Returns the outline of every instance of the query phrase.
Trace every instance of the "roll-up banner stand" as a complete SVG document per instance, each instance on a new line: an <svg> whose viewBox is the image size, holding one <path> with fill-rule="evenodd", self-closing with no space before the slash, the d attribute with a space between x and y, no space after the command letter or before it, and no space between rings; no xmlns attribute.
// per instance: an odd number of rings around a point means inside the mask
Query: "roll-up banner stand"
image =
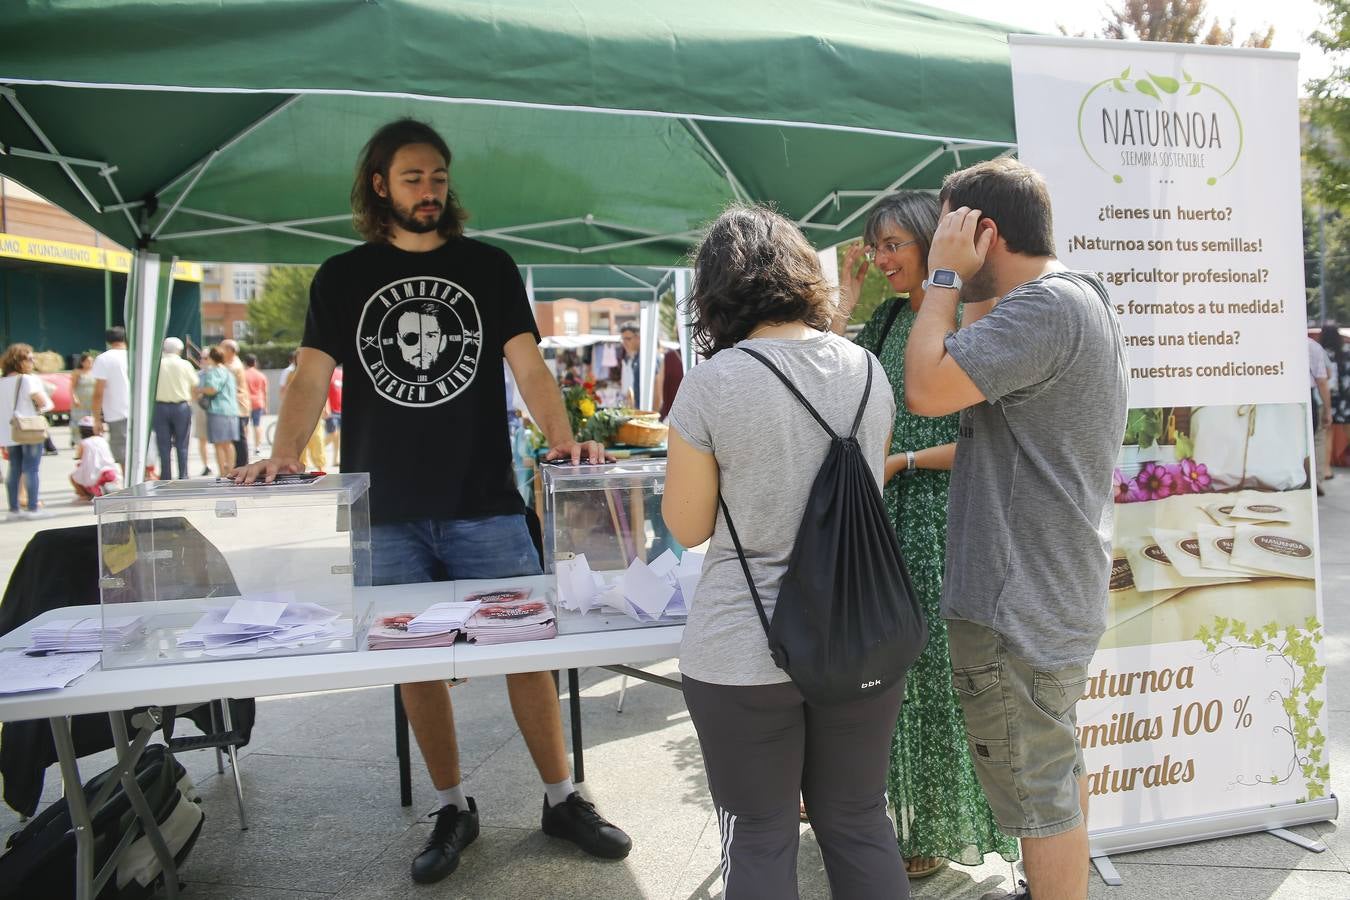
<svg viewBox="0 0 1350 900"><path fill-rule="evenodd" d="M1090 839L1099 869L1114 881L1107 854L1334 819L1339 805L1329 790L1325 669L1312 440L1308 344L1303 277L1297 55L1261 50L1010 35L1019 156L1049 182L1058 257L1070 268L1099 274L1111 294L1129 352L1131 407L1114 477L1115 525L1108 622L1077 713L1090 791ZM1081 416L1092 416L1093 397L1084 396Z"/></svg>

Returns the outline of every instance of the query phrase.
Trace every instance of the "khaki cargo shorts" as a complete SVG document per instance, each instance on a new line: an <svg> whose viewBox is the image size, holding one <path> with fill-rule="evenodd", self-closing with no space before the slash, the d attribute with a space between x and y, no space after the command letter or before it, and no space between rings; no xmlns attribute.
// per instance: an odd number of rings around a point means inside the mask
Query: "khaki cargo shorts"
<svg viewBox="0 0 1350 900"><path fill-rule="evenodd" d="M1037 670L1009 652L1001 635L985 626L951 618L947 622L954 686L964 712L970 756L997 824L1008 835L1018 837L1048 837L1074 829L1083 822L1078 781L1086 769L1076 733L1076 706L1087 680L1087 664L1051 671Z"/></svg>

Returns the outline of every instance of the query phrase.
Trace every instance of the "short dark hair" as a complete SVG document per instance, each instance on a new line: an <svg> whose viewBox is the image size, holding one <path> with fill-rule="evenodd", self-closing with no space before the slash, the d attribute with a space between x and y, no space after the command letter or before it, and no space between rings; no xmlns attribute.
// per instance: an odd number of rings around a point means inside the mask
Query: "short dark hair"
<svg viewBox="0 0 1350 900"><path fill-rule="evenodd" d="M619 330L621 334L628 333L640 334L640 330L639 326L631 322L626 322L621 325Z"/></svg>
<svg viewBox="0 0 1350 900"><path fill-rule="evenodd" d="M208 355L213 362L219 365L225 363L225 357L219 346L213 346L209 348Z"/></svg>
<svg viewBox="0 0 1350 900"><path fill-rule="evenodd" d="M694 313L693 336L698 351L707 357L735 345L761 324L799 322L821 330L827 329L835 310L833 294L822 273L817 253L794 223L767 206L733 203L709 226L695 254L695 276L687 302Z"/></svg>
<svg viewBox="0 0 1350 900"><path fill-rule="evenodd" d="M246 367L256 367L258 360L257 356L252 353L245 353L242 358Z"/></svg>
<svg viewBox="0 0 1350 900"><path fill-rule="evenodd" d="M448 169L453 155L444 139L427 124L408 117L383 125L370 139L361 152L351 193L354 229L367 241L377 243L387 241L390 222L390 201L375 191L372 176L378 172L387 182L392 159L402 147L414 144L429 144L442 155ZM439 224L438 232L444 239L462 234L466 214L452 188L447 192L446 207Z"/></svg>
<svg viewBox="0 0 1350 900"><path fill-rule="evenodd" d="M993 220L1010 251L1033 257L1054 257L1053 223L1049 193L1045 182L1039 173L1017 160L1006 156L974 165L948 175L941 188L940 199L951 211L965 206L982 212L981 218Z"/></svg>
<svg viewBox="0 0 1350 900"><path fill-rule="evenodd" d="M126 340L126 329L122 326L113 326L105 332L106 343L124 343Z"/></svg>

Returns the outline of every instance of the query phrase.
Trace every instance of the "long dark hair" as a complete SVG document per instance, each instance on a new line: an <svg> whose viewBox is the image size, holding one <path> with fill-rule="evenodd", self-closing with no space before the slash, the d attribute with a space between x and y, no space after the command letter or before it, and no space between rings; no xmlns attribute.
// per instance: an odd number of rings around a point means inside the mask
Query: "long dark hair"
<svg viewBox="0 0 1350 900"><path fill-rule="evenodd" d="M1333 323L1327 323L1322 328L1320 334L1320 342L1323 348L1333 355L1338 371L1346 366L1346 352L1344 339L1337 324Z"/></svg>
<svg viewBox="0 0 1350 900"><path fill-rule="evenodd" d="M410 118L404 118L382 126L366 144L359 158L351 195L354 228L366 240L373 243L383 242L388 239L391 212L390 201L375 191L372 176L378 172L387 182L393 157L402 147L414 144L429 144L442 155L448 169L453 155L442 137L427 124ZM468 217L451 187L447 194L445 209L438 224L438 233L444 238L459 236L463 231L463 223Z"/></svg>
<svg viewBox="0 0 1350 900"><path fill-rule="evenodd" d="M792 222L766 206L736 203L728 207L709 227L695 254L695 275L688 303L693 312L693 338L698 352L709 357L736 344L761 324L799 321L821 330L828 328L835 306L832 290L823 277L815 250Z"/></svg>

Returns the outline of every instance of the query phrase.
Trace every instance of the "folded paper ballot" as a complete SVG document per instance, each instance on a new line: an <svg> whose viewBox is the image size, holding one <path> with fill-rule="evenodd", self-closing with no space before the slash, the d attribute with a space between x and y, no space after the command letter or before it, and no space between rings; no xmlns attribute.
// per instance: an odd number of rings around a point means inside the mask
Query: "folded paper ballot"
<svg viewBox="0 0 1350 900"><path fill-rule="evenodd" d="M177 636L177 646L183 649L201 649L211 655L246 654L299 646L352 637L351 619L339 619L339 613L315 603L291 601L287 602L251 597L241 598L228 608L220 607L207 609L195 623ZM269 595L281 597L294 595Z"/></svg>
<svg viewBox="0 0 1350 900"><path fill-rule="evenodd" d="M30 654L100 652L105 644L120 646L127 643L144 628L144 619L139 616L106 616L101 618L91 617L79 619L53 621L33 629L30 638L30 645L25 651Z"/></svg>
<svg viewBox="0 0 1350 900"><path fill-rule="evenodd" d="M704 554L687 550L679 557L667 549L650 563L634 560L622 572L595 572L583 553L557 564L559 604L564 609L585 613L591 609L603 607L628 616L644 624L659 622L677 623L685 619L693 602L702 568Z"/></svg>

